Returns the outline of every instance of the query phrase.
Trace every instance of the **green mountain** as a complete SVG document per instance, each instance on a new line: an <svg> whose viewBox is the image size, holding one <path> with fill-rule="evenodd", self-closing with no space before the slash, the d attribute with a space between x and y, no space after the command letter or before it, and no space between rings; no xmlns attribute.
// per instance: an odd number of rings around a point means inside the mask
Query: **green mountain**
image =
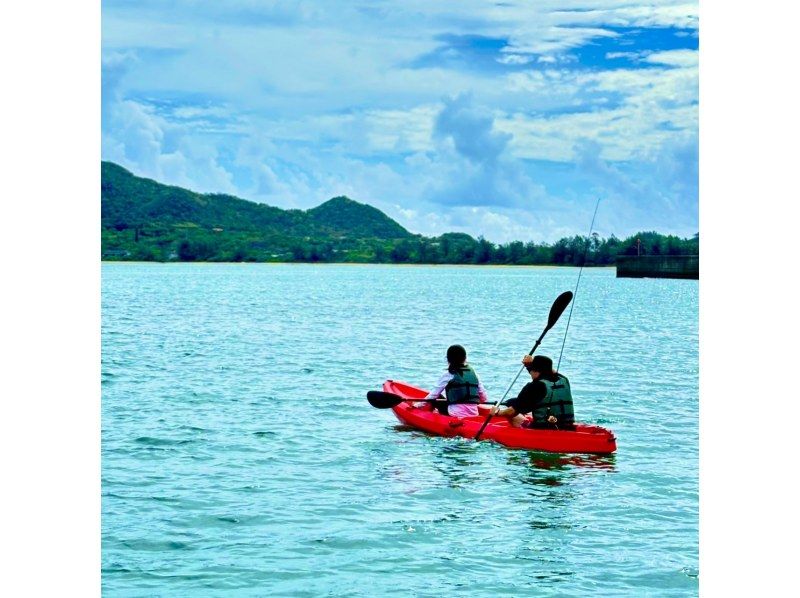
<svg viewBox="0 0 800 598"><path fill-rule="evenodd" d="M346 197L336 197L311 210L286 210L222 194L201 194L178 187L165 185L149 179L138 177L122 167L109 161L101 164L101 220L103 228L121 230L138 227L166 229L194 227L211 231L215 229L231 232L248 232L264 236L277 235L288 237L340 238L344 237L390 239L410 238L412 234L376 208L356 202Z"/></svg>
<svg viewBox="0 0 800 598"><path fill-rule="evenodd" d="M374 207L356 202L344 196L340 196L331 199L320 205L306 212L310 222L322 229L327 229L358 238L398 239L412 237L410 233L396 222Z"/></svg>
<svg viewBox="0 0 800 598"><path fill-rule="evenodd" d="M699 235L689 240L653 232L643 232L621 240L612 235L609 239L582 237L564 238L552 244L516 241L500 245L462 233L448 233L432 238L412 234L379 210L345 197L335 197L310 210L286 210L222 194L203 194L136 176L115 163L101 162L101 253L104 260L184 261L272 261L451 264L515 264L610 265L621 255L698 255Z"/></svg>

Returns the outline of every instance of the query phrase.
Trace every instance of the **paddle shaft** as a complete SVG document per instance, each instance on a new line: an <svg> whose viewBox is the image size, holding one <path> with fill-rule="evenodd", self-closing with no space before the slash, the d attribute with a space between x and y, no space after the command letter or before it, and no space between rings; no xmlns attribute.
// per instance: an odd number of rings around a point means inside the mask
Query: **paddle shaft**
<svg viewBox="0 0 800 598"><path fill-rule="evenodd" d="M566 291L557 297L551 306L548 318L548 323L535 343L528 355L532 355L538 347L546 334L556 323L568 304L571 302L573 295L572 291ZM499 403L503 401L522 372L522 367L504 394L492 407L478 432L474 438L477 442L492 417L491 411L495 409Z"/></svg>
<svg viewBox="0 0 800 598"><path fill-rule="evenodd" d="M481 435L491 419L491 411L499 405L506 397L516 382L525 367L524 364L517 373L513 380L505 392L499 400L495 402L491 409L489 414L476 435L474 439L479 440ZM533 354L540 344L544 336L549 329L548 327L543 332L531 350L527 355L533 355Z"/></svg>
<svg viewBox="0 0 800 598"><path fill-rule="evenodd" d="M512 382L502 396L494 405L495 406L503 402L507 395L513 387L525 367L524 364L517 373ZM533 354L540 344L543 337L545 333L544 332L536 342L534 346L528 354L529 355L533 355Z"/></svg>
<svg viewBox="0 0 800 598"><path fill-rule="evenodd" d="M404 397L400 395L395 395L404 402L427 402L432 403L441 402L445 402L448 400L444 398L429 399L423 398L416 398ZM386 393L389 394L394 394L392 393Z"/></svg>

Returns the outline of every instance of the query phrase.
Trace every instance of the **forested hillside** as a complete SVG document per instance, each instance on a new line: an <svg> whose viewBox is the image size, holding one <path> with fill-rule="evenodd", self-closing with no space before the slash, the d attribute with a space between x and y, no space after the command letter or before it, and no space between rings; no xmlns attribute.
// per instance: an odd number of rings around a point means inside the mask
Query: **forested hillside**
<svg viewBox="0 0 800 598"><path fill-rule="evenodd" d="M581 264L585 252L588 264L611 265L617 254L637 255L698 255L699 236L688 239L651 232L642 232L625 239L575 236L551 244L516 241L499 245L461 233L449 233L433 238L413 234L377 209L345 197L335 197L310 210L286 210L222 194L202 194L139 177L112 162L102 162L101 187L102 258L108 260L183 261L281 261L423 263L436 264Z"/></svg>

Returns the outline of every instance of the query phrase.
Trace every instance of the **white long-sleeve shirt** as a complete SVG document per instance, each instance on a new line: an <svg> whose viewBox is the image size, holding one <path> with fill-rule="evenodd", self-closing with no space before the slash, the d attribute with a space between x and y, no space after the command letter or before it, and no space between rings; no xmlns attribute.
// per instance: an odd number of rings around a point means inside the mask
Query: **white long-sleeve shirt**
<svg viewBox="0 0 800 598"><path fill-rule="evenodd" d="M448 414L455 417L466 417L479 415L477 404L459 403L448 405ZM434 388L425 398L429 400L438 398L443 392L449 382L453 379L454 375L446 370L442 375ZM478 379L478 394L480 402L488 402L488 396L482 383Z"/></svg>

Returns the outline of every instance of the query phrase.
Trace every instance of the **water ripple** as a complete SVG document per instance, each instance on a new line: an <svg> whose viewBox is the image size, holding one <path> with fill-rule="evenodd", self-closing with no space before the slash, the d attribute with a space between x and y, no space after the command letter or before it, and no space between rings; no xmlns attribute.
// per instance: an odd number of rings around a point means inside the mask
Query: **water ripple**
<svg viewBox="0 0 800 598"><path fill-rule="evenodd" d="M697 282L616 279L612 269L585 270L561 366L573 384L578 419L613 428L618 438L618 452L613 456L564 455L508 450L491 443L430 436L398 424L389 410L370 409L363 395L389 377L429 387L444 367L444 349L453 342L464 344L492 399L498 398L518 369L518 360L538 336L553 297L575 285L576 270L565 268L505 268L267 265L104 264L102 300L102 591L111 595L191 595L360 596L521 595L566 596L606 595L695 596L698 592L698 505ZM560 322L544 339L540 352L558 357L564 327ZM453 301L454 287L470 299Z"/></svg>

